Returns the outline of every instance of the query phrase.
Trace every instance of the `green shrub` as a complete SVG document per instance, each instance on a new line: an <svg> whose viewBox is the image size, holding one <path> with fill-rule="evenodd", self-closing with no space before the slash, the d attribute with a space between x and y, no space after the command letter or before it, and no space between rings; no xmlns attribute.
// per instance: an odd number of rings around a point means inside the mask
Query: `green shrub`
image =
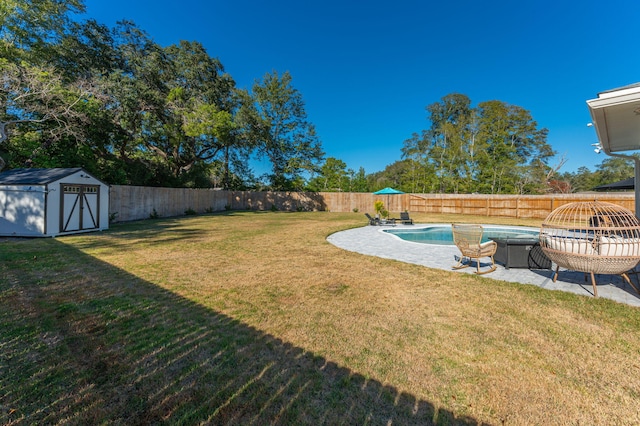
<svg viewBox="0 0 640 426"><path fill-rule="evenodd" d="M382 215L382 213L385 209L384 210L384 205L383 201L379 200L376 200L374 203L374 207L376 214L381 215Z"/></svg>

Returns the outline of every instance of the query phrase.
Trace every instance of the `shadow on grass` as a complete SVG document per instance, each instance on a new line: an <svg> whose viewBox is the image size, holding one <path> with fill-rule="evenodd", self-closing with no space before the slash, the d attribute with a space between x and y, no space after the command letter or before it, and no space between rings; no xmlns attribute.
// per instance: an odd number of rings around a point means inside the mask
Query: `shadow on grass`
<svg viewBox="0 0 640 426"><path fill-rule="evenodd" d="M55 239L0 242L0 422L4 424L200 424L479 424L474 419L460 416L357 373L161 288L84 254Z"/></svg>
<svg viewBox="0 0 640 426"><path fill-rule="evenodd" d="M146 239L153 238L153 244L163 244L170 241L187 240L192 241L202 235L202 230L198 228L189 228L185 226L185 216L177 216L175 217L139 220L127 222L119 222L107 232L125 243L132 240ZM207 231L212 233L225 231L215 227L215 221L216 217L226 217L244 215L259 215L274 214L270 211L225 211L192 216L192 218L207 218L212 220L212 227ZM99 240L95 240L91 242L93 248L103 245ZM104 244L106 246L112 245L112 241ZM292 212L278 212L282 214L290 213Z"/></svg>

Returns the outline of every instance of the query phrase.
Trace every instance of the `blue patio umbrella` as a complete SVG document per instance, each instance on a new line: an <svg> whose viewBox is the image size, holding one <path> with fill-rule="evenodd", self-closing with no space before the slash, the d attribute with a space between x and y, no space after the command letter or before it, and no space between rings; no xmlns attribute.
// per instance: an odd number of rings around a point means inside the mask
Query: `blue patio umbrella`
<svg viewBox="0 0 640 426"><path fill-rule="evenodd" d="M373 193L376 195L387 195L387 209L388 211L389 203L389 196L391 195L400 194L404 194L404 192L390 187L385 187L387 188L382 189Z"/></svg>
<svg viewBox="0 0 640 426"><path fill-rule="evenodd" d="M374 192L375 195L383 195L400 194L404 194L404 192L390 187L387 187L378 191Z"/></svg>

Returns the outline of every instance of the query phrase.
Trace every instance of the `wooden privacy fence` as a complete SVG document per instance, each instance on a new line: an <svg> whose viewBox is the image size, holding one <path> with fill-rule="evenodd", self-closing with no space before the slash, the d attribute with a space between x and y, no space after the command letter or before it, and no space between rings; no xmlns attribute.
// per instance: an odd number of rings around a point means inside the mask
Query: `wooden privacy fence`
<svg viewBox="0 0 640 426"><path fill-rule="evenodd" d="M323 211L328 210L321 194L315 193L228 191L209 189L174 188L165 188L112 185L110 189L110 198L109 214L112 222L136 220L154 217L168 217L184 215L192 212L201 213L229 210L271 210L294 211Z"/></svg>
<svg viewBox="0 0 640 426"><path fill-rule="evenodd" d="M635 193L583 193L579 194L513 195L447 194L409 194L409 211L428 213L446 213L480 215L498 217L533 218L546 218L548 214L562 205L573 202L591 201L598 200L620 205L632 211L635 211Z"/></svg>
<svg viewBox="0 0 640 426"><path fill-rule="evenodd" d="M634 193L594 193L572 194L520 195L444 194L417 194L375 195L371 193L345 193L325 192L317 193L295 192L273 192L227 191L210 189L164 188L112 185L110 189L110 217L113 222L144 219L156 216L163 217L179 216L194 212L201 213L230 210L320 211L374 213L374 202L381 199L386 209L396 216L398 212L466 214L485 216L526 218L544 218L552 211L564 204L580 201L604 201L623 206L631 211L635 210Z"/></svg>

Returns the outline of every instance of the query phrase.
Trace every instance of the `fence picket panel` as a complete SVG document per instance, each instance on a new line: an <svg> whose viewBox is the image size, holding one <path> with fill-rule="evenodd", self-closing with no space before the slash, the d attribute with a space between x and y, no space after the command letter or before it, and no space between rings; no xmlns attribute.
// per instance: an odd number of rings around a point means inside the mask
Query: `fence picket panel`
<svg viewBox="0 0 640 426"><path fill-rule="evenodd" d="M620 205L632 211L635 209L635 196L634 192L614 193L554 194L536 195L433 194L402 194L386 196L380 196L368 193L322 192L318 193L300 192L274 192L228 191L213 189L170 188L112 185L110 189L110 216L116 221L129 221L149 218L153 214L163 217L168 217L184 215L187 210L193 210L197 213L232 210L320 211L373 213L375 200L382 200L392 217L399 217L399 212L428 213L467 214L471 215L543 219L552 211L564 204L572 202L598 200Z"/></svg>

